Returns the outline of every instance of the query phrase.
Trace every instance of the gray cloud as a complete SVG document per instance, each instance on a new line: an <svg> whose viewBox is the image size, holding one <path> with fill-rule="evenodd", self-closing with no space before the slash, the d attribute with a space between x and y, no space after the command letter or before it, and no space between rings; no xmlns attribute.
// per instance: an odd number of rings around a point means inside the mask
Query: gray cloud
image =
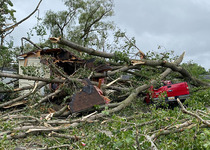
<svg viewBox="0 0 210 150"><path fill-rule="evenodd" d="M37 23L37 21L36 16L43 17L47 10L51 10L55 11L64 10L65 8L62 1L60 0L43 0L39 8L39 13L37 12L27 20L18 26L12 33L12 35L14 39L14 44L20 46L21 44L21 38L23 37L27 37L27 32L29 32ZM36 7L39 1L40 0L11 0L14 6L13 9L16 10L15 16L17 19L17 21L19 21L31 13ZM35 43L38 39L37 37L32 37L32 39Z"/></svg>
<svg viewBox="0 0 210 150"><path fill-rule="evenodd" d="M210 54L209 50L210 44L210 37L209 39L210 31L210 6L210 1L206 0L146 0L148 1L138 0L127 1L125 0L115 0L116 14L114 19L121 28L126 30L129 35L136 37L137 41L139 47L145 51L152 50L157 50L158 45L163 45L166 49L173 50L178 54L185 50L186 52L185 62L191 60L205 67L206 69L210 69L209 60Z"/></svg>

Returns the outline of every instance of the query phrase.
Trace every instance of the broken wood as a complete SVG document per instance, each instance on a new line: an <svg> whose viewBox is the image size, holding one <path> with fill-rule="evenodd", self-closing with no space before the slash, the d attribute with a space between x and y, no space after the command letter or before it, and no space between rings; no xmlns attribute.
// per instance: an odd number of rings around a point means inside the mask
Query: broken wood
<svg viewBox="0 0 210 150"><path fill-rule="evenodd" d="M62 83L66 80L60 79L56 79L48 78L36 77L32 76L20 75L12 74L4 73L0 72L0 77L16 78L20 79L24 79L37 81L41 81L49 83ZM73 78L72 80L74 80Z"/></svg>
<svg viewBox="0 0 210 150"><path fill-rule="evenodd" d="M0 104L0 108L7 107L5 106L11 105L21 100L22 100L30 95L34 92L41 88L41 87L45 85L46 84L41 84L40 87L36 88L35 86L34 89L26 94L18 97L14 99Z"/></svg>
<svg viewBox="0 0 210 150"><path fill-rule="evenodd" d="M56 95L62 91L62 90L59 89L54 92L49 94L40 100L36 103L33 105L29 107L34 108L42 103L46 101L50 98Z"/></svg>
<svg viewBox="0 0 210 150"><path fill-rule="evenodd" d="M179 99L178 97L177 100L177 101L181 108L182 112L192 116L196 118L201 121L201 122L209 127L210 127L210 121L209 120L205 120L200 117L200 116L195 113L193 113L189 111L187 111Z"/></svg>

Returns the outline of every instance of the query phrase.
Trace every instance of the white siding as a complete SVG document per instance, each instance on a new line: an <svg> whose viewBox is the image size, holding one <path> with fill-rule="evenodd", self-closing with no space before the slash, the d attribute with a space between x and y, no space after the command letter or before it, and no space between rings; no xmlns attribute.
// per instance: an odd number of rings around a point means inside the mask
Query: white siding
<svg viewBox="0 0 210 150"><path fill-rule="evenodd" d="M40 58L38 57L28 57L27 60L26 66L34 66L39 67L39 73L43 73L43 68L44 68L42 64L40 62ZM24 87L30 85L34 85L35 81L31 80L20 79L19 82L19 88ZM24 66L25 60L26 59L21 59L23 60L19 60L19 74L22 75L23 75L23 69L22 71L21 66ZM47 71L43 77L49 77L49 71ZM44 95L44 89L43 87L40 91L41 94ZM29 92L29 90L26 90L22 93L25 94Z"/></svg>

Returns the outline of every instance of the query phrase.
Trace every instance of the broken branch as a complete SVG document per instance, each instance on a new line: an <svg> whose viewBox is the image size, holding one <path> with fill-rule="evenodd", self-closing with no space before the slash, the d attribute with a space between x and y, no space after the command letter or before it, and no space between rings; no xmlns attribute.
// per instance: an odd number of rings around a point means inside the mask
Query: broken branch
<svg viewBox="0 0 210 150"><path fill-rule="evenodd" d="M203 123L207 125L209 128L210 126L210 122L207 120L202 119L199 115L196 114L186 110L182 103L181 102L179 98L177 98L177 101L181 108L182 112L197 118L199 120Z"/></svg>
<svg viewBox="0 0 210 150"><path fill-rule="evenodd" d="M87 48L72 42L67 40L60 37L59 38L53 37L51 37L50 40L52 43L57 43L63 45L65 45L80 52L81 52L81 51L86 53L90 55L98 56L108 58L114 58L114 54L102 52L101 51L97 51L91 48Z"/></svg>

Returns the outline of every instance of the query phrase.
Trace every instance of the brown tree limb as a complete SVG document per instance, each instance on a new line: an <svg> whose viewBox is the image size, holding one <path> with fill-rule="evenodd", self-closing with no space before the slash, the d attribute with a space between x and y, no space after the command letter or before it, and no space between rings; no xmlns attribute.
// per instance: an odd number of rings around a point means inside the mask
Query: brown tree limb
<svg viewBox="0 0 210 150"><path fill-rule="evenodd" d="M53 127L37 126L27 126L17 127L13 129L10 131L6 131L5 134L10 134L6 136L8 140L9 139L15 139L22 138L26 137L30 132L31 135L31 133L33 134L43 132L47 132L58 131L65 130L71 128L72 128L79 125L78 123L73 123L68 125L62 126ZM0 139L3 139L4 138L3 134L1 137L0 135ZM16 133L17 130L20 133ZM24 131L26 132L23 132Z"/></svg>
<svg viewBox="0 0 210 150"><path fill-rule="evenodd" d="M39 123L41 123L40 119L37 118L33 116L29 116L17 115L10 115L3 117L2 120L3 121L14 119L32 119L38 122Z"/></svg>
<svg viewBox="0 0 210 150"><path fill-rule="evenodd" d="M39 127L41 126L31 128L26 131L26 133L33 133L42 132L46 132L59 131L69 129L79 125L80 124L76 122L68 125L63 126L63 125L55 127Z"/></svg>
<svg viewBox="0 0 210 150"><path fill-rule="evenodd" d="M135 125L135 127L140 127L151 124L155 123L157 120L156 119L154 120L150 120L152 121L145 122L138 124ZM130 130L134 128L133 126L130 126L121 130L125 131Z"/></svg>
<svg viewBox="0 0 210 150"><path fill-rule="evenodd" d="M49 61L48 61L52 69L54 70L62 76L70 81L72 81L72 79L67 75L60 70L59 69L55 64L54 65L50 59Z"/></svg>
<svg viewBox="0 0 210 150"><path fill-rule="evenodd" d="M39 86L38 88L34 89L25 95L23 95L14 99L11 100L4 103L0 104L0 108L3 108L4 107L12 104L25 98L32 94L32 93L36 91L45 85L41 85L43 86Z"/></svg>
<svg viewBox="0 0 210 150"><path fill-rule="evenodd" d="M0 72L0 77L6 77L13 78L24 79L37 81L41 81L49 83L62 83L66 80L56 78L56 79L47 78L37 77L32 76L20 75L14 74L4 73ZM74 80L73 77L72 80Z"/></svg>
<svg viewBox="0 0 210 150"><path fill-rule="evenodd" d="M47 135L49 136L52 137L50 136L57 137L66 138L72 140L77 140L75 141L82 139L82 137L80 136L73 135L75 136L73 136L62 134L57 133L53 131Z"/></svg>
<svg viewBox="0 0 210 150"><path fill-rule="evenodd" d="M29 39L25 37L22 37L21 40L22 48L23 46L23 40L25 40L32 44L33 46L41 50L42 48L37 45L34 43Z"/></svg>
<svg viewBox="0 0 210 150"><path fill-rule="evenodd" d="M127 41L129 41L139 52L135 55L140 54L140 58L145 58L147 56L142 52L144 51L142 51L138 48L134 42L131 41L133 40L130 40L125 34L124 38L125 37Z"/></svg>
<svg viewBox="0 0 210 150"><path fill-rule="evenodd" d="M114 54L102 52L101 51L97 51L91 48L87 48L72 42L64 39L60 37L59 38L53 37L51 37L50 40L53 43L57 43L63 45L65 45L80 52L81 51L89 54L92 55L103 57L108 58L114 58Z"/></svg>
<svg viewBox="0 0 210 150"><path fill-rule="evenodd" d="M153 139L150 137L152 136L141 134L140 135L145 137L147 141L149 141L151 144L151 150L158 150L154 142L153 143Z"/></svg>
<svg viewBox="0 0 210 150"><path fill-rule="evenodd" d="M7 134L11 134L6 136L10 139L13 139L19 137L19 136L23 137L27 137L25 136L30 133L35 133L46 132L59 131L69 129L79 125L78 123L71 123L73 124L64 125L53 127L37 126L24 126L13 128L12 130L4 132ZM18 133L17 136L15 136L17 131L20 132L20 136ZM2 135L1 134L0 139L2 139L5 137Z"/></svg>
<svg viewBox="0 0 210 150"><path fill-rule="evenodd" d="M145 84L133 90L133 91L125 100L120 103L120 105L112 109L108 110L107 110L109 114L116 112L121 110L130 104L133 100L134 99L138 96L139 93L147 89L152 85L156 84L158 82L155 80L153 80L148 83L150 84ZM156 80L163 80L163 78L165 78L172 70L169 68L168 68L161 74L160 74L159 78ZM92 118L92 120L105 116L105 114L104 113L100 113L95 115L91 117L90 116L90 121ZM177 65L181 63L183 59L185 53L183 53L174 63Z"/></svg>
<svg viewBox="0 0 210 150"><path fill-rule="evenodd" d="M56 111L53 115L53 117L57 117L60 116L67 110L68 106L66 104L63 108L58 111Z"/></svg>
<svg viewBox="0 0 210 150"><path fill-rule="evenodd" d="M191 124L191 123L190 121L188 125L186 124L185 123L185 127L181 127L176 129L170 130L161 130L160 132L154 133L155 134L151 135L151 139L155 140L156 139L160 136L163 135L171 134L172 133L183 132L184 130L193 128L193 127L197 125L195 124Z"/></svg>
<svg viewBox="0 0 210 150"><path fill-rule="evenodd" d="M171 130L181 128L186 127L192 124L192 120L187 120L187 122L185 118L184 121L184 122L180 124L172 125L170 124L169 126L163 127L162 128L148 133L149 134L153 134L151 135L158 134L160 132L167 130Z"/></svg>
<svg viewBox="0 0 210 150"><path fill-rule="evenodd" d="M4 113L1 117L5 117L11 114L16 114L22 111L26 110L26 108L21 108L23 109L19 109L8 112Z"/></svg>
<svg viewBox="0 0 210 150"><path fill-rule="evenodd" d="M34 108L47 100L52 97L56 95L62 91L62 90L59 89L54 92L49 94L40 100L36 103L33 105L29 107Z"/></svg>
<svg viewBox="0 0 210 150"><path fill-rule="evenodd" d="M179 98L177 98L177 101L181 108L182 112L192 116L196 118L201 121L201 122L209 127L210 127L210 121L202 119L200 116L185 109L185 108L181 102Z"/></svg>
<svg viewBox="0 0 210 150"><path fill-rule="evenodd" d="M167 67L165 68L170 68L174 71L180 73L182 76L191 80L196 84L194 85L201 86L199 85L206 86L210 86L210 84L208 83L206 83L192 76L191 75L189 72L180 66L177 66L176 64L161 60L149 60L143 59L139 61L136 62L139 62L134 64L137 65L145 65L154 67L158 66Z"/></svg>
<svg viewBox="0 0 210 150"><path fill-rule="evenodd" d="M41 81L49 83L61 83L65 82L65 79L61 79L55 78L56 79L46 78L38 77L30 76L22 75L12 74L4 73L0 72L0 77L6 77L13 78L24 79L37 81ZM106 88L120 91L125 91L130 89L128 88L124 88L115 86L109 87L105 85L102 85L102 88L106 89L108 89ZM69 78L67 79L73 82L82 82L82 79L72 78L67 77ZM23 87L19 89L16 90L19 91L24 90L30 87L31 89L31 86L25 86L27 87ZM94 85L98 85L98 82L91 81ZM1 94L1 89L0 92ZM8 91L10 90L5 90Z"/></svg>
<svg viewBox="0 0 210 150"><path fill-rule="evenodd" d="M4 90L0 90L0 93L8 93L17 92L25 90L28 90L34 88L34 86L32 85L27 85L29 86L25 86L20 88L12 89ZM39 82L37 86L39 87L42 87L46 85L46 83L45 82L41 82L40 83Z"/></svg>
<svg viewBox="0 0 210 150"><path fill-rule="evenodd" d="M200 114L202 116L208 118L210 118L210 114L200 110L196 110L196 112Z"/></svg>
<svg viewBox="0 0 210 150"><path fill-rule="evenodd" d="M15 139L24 138L28 135L26 133L20 132L19 133L11 134L6 136L6 139L8 140ZM1 139L5 138L3 136L1 137L0 135L0 139Z"/></svg>
<svg viewBox="0 0 210 150"><path fill-rule="evenodd" d="M109 72L105 73L107 74L101 73L94 73L93 77L103 77L110 76L114 75L119 72L124 72L128 70L136 68L136 66L123 66L122 68Z"/></svg>
<svg viewBox="0 0 210 150"><path fill-rule="evenodd" d="M69 144L64 144L62 145L55 146L49 147L47 146L43 148L39 148L35 150L52 150L64 148L72 149L70 147L72 146Z"/></svg>

